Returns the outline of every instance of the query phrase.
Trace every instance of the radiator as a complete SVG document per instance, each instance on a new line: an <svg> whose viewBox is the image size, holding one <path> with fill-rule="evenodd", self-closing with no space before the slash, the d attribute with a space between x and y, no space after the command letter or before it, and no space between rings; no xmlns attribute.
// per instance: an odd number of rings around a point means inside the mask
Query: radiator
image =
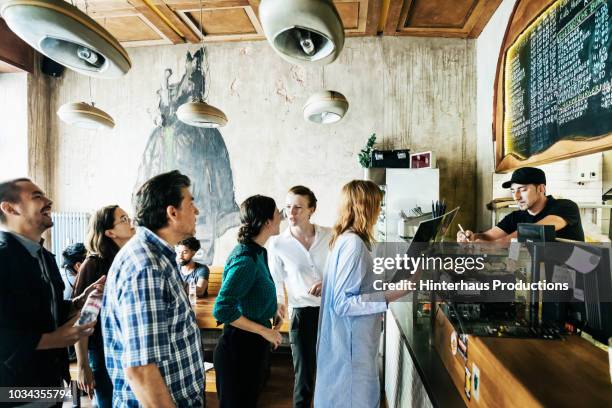
<svg viewBox="0 0 612 408"><path fill-rule="evenodd" d="M61 267L62 258L61 253L68 245L79 242L83 243L85 239L89 222L90 214L79 212L58 212L52 214L52 218L54 225L51 230L51 252L55 254L57 265Z"/></svg>

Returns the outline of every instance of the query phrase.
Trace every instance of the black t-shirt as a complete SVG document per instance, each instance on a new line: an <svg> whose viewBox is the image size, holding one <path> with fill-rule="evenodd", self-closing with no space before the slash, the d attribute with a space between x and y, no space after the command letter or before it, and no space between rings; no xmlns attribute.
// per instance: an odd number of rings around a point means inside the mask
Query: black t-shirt
<svg viewBox="0 0 612 408"><path fill-rule="evenodd" d="M535 215L529 214L527 210L520 210L512 212L503 218L496 226L510 234L516 231L518 223L535 223L549 215L554 215L563 218L568 224L560 230L556 231L556 237L580 241L584 241L584 235L579 210L577 204L570 200L564 199L555 199L551 196L547 196L547 201L545 206L542 211Z"/></svg>

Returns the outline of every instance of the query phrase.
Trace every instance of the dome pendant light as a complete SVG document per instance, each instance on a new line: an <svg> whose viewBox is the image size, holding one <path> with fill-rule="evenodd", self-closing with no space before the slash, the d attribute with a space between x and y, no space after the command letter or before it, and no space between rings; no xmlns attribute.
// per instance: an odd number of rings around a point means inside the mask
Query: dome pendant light
<svg viewBox="0 0 612 408"><path fill-rule="evenodd" d="M314 94L309 98L304 106L303 111L304 119L308 121L320 124L330 124L335 123L341 120L348 110L349 104L346 98L341 93L333 91L322 91Z"/></svg>
<svg viewBox="0 0 612 408"><path fill-rule="evenodd" d="M266 37L271 46L281 57L290 62L299 64L316 63L324 65L333 62L339 55L343 47L345 35L342 22L332 0L262 0L260 5L259 12L262 27Z"/></svg>
<svg viewBox="0 0 612 408"><path fill-rule="evenodd" d="M227 124L227 117L222 111L215 107L208 104L201 99L183 104L177 109L176 114L179 120L184 123L192 126L213 128L222 127Z"/></svg>
<svg viewBox="0 0 612 408"><path fill-rule="evenodd" d="M12 31L31 46L49 58L81 74L102 78L117 78L127 73L131 67L131 61L126 51L110 33L91 18L76 7L62 0L9 0L4 2L0 8L0 14Z"/></svg>
<svg viewBox="0 0 612 408"><path fill-rule="evenodd" d="M79 102L77 103L67 103L61 106L57 112L57 114L61 120L71 125L82 128L92 130L99 130L105 128L112 129L115 125L113 118L105 112L95 107L93 101L90 105L84 102Z"/></svg>
<svg viewBox="0 0 612 408"><path fill-rule="evenodd" d="M191 126L209 128L216 128L225 126L228 120L225 114L219 109L205 102L204 88L205 82L204 70L201 65L202 77L202 95L190 102L182 104L177 110L176 114L179 120L184 123ZM202 1L200 0L200 29L203 34L202 18ZM203 44L203 35L201 33L202 55L202 64L204 64L205 54Z"/></svg>

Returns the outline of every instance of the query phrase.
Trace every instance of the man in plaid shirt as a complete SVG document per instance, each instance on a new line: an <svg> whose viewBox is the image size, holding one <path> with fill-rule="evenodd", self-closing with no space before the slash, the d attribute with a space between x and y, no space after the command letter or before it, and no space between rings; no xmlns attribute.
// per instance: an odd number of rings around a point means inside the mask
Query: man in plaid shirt
<svg viewBox="0 0 612 408"><path fill-rule="evenodd" d="M180 241L195 234L196 217L199 213L189 189L190 179L176 170L150 179L137 191L135 220L139 227L137 233L118 253L108 274L102 309L102 322L106 365L114 386L113 405L123 407L143 406L166 407L201 407L205 404L204 393L204 371L199 330L181 281L173 247Z"/></svg>

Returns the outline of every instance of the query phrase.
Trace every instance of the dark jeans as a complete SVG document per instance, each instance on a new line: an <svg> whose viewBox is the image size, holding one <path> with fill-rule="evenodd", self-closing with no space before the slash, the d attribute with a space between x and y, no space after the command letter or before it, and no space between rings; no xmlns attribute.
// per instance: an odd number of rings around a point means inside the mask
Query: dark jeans
<svg viewBox="0 0 612 408"><path fill-rule="evenodd" d="M107 371L105 364L104 349L95 349L89 350L88 354L90 366L92 370L95 383L95 395L98 407L101 408L112 408L112 404L113 386Z"/></svg>
<svg viewBox="0 0 612 408"><path fill-rule="evenodd" d="M316 370L316 348L318 328L319 307L305 307L303 308L294 308L292 312L292 316L289 334L290 338L295 377L293 396L293 407L298 408L310 408L312 403L314 391Z"/></svg>
<svg viewBox="0 0 612 408"><path fill-rule="evenodd" d="M236 328L228 324L224 326L223 332L214 351L214 362L216 377L217 394L220 408L251 408L256 407L264 379L266 355L270 352L270 343L259 335Z"/></svg>

